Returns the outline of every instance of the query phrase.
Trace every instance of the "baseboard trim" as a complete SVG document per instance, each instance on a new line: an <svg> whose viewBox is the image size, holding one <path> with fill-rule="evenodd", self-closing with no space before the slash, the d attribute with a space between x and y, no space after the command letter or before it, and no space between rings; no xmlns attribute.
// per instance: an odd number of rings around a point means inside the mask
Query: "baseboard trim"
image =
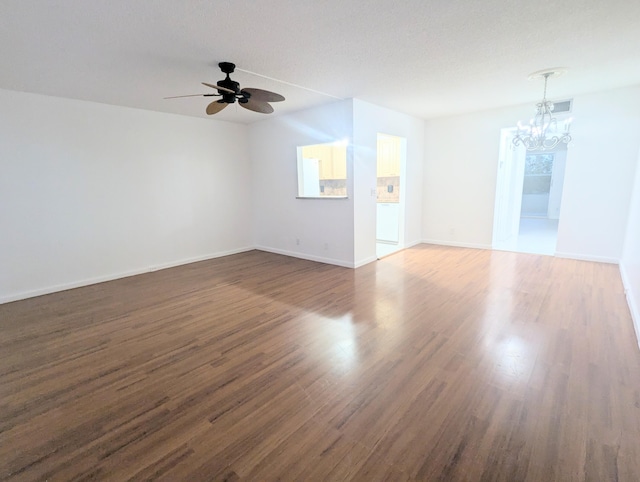
<svg viewBox="0 0 640 482"><path fill-rule="evenodd" d="M405 244L404 249L407 249L418 245L423 243L423 241L421 240L416 240L406 243Z"/></svg>
<svg viewBox="0 0 640 482"><path fill-rule="evenodd" d="M489 244L469 243L464 242L448 241L435 239L431 239L422 239L420 242L424 244L430 244L456 247L478 249L490 249L493 247Z"/></svg>
<svg viewBox="0 0 640 482"><path fill-rule="evenodd" d="M623 285L633 324L639 349L640 349L640 308L637 304L635 298L632 296L633 290L624 266L621 262L619 266Z"/></svg>
<svg viewBox="0 0 640 482"><path fill-rule="evenodd" d="M302 259L349 268L354 268L355 264L352 262L331 258L322 257L313 255L274 248L263 246L256 246L254 249L258 250Z"/></svg>
<svg viewBox="0 0 640 482"><path fill-rule="evenodd" d="M371 262L383 259L393 255L406 249L413 247L422 243L422 240L415 240L398 246L397 250L386 254L382 256L377 256L365 259L366 260L356 263L356 268L362 266ZM394 244L392 243L380 243L378 240L378 243L383 244Z"/></svg>
<svg viewBox="0 0 640 482"><path fill-rule="evenodd" d="M561 258L572 259L586 261L605 263L614 264L619 264L620 259L599 256L579 254L575 253L563 252L556 252L554 256Z"/></svg>
<svg viewBox="0 0 640 482"><path fill-rule="evenodd" d="M175 267L216 258L232 255L253 250L255 247L245 247L236 249L218 252L206 255L188 258L176 261L154 265L150 267L137 269L101 276L94 277L68 283L59 284L33 290L26 291L0 297L0 304L7 303L67 290L133 276Z"/></svg>
<svg viewBox="0 0 640 482"><path fill-rule="evenodd" d="M377 256L373 256L373 257L366 258L358 261L354 263L354 268L358 268L365 265L378 260Z"/></svg>

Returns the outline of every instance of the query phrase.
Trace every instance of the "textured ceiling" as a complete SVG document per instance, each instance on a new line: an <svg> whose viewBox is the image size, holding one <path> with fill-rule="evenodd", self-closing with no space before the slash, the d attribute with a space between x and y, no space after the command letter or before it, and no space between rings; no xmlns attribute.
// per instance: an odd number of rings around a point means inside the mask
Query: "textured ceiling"
<svg viewBox="0 0 640 482"><path fill-rule="evenodd" d="M166 96L207 92L200 81L215 82L223 77L216 66L219 61L232 61L245 70L288 82L282 83L239 71L231 77L245 87L256 87L283 93L288 101L274 104L277 115L351 96L425 118L535 101L541 97L542 83L526 80L530 72L552 67L567 67L568 74L549 81L549 97L553 99L640 83L640 3L636 0L540 0L536 2L505 0L339 0L156 0L152 1L4 0L0 1L0 88L45 94L201 117L210 98L162 99ZM214 117L224 121L251 123L267 117L233 105ZM327 96L291 85L295 84L334 96Z"/></svg>

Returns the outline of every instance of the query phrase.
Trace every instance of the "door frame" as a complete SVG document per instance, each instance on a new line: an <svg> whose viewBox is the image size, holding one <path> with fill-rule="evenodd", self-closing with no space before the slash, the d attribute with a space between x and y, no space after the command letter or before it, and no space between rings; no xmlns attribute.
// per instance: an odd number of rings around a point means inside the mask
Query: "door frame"
<svg viewBox="0 0 640 482"><path fill-rule="evenodd" d="M501 132L499 157L497 170L492 244L492 249L504 249L508 246L517 242L520 220L525 164L526 150L524 146L516 146L512 143L516 133L516 128L503 128Z"/></svg>

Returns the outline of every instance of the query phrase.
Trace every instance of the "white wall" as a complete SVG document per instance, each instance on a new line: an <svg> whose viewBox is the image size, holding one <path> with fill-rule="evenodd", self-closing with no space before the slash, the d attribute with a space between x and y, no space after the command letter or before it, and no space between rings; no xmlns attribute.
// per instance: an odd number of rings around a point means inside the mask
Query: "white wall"
<svg viewBox="0 0 640 482"><path fill-rule="evenodd" d="M558 236L557 253L562 256L614 262L618 262L622 254L637 156L640 145L640 85L632 88L621 89L576 97L574 101L572 134L574 139L568 150Z"/></svg>
<svg viewBox="0 0 640 482"><path fill-rule="evenodd" d="M250 214L249 160L246 145L246 127L240 125L51 97L0 90L0 302L12 300L168 266L243 250L251 247Z"/></svg>
<svg viewBox="0 0 640 482"><path fill-rule="evenodd" d="M359 266L376 259L376 207L377 133L407 138L407 153L404 184L400 186L401 196L405 196L405 221L401 228L405 247L417 244L421 239L422 193L422 173L424 153L424 121L407 115L355 99L353 103L354 121L354 190L355 196L354 237L355 266Z"/></svg>
<svg viewBox="0 0 640 482"><path fill-rule="evenodd" d="M634 187L628 220L623 255L620 264L620 268L630 309L634 322L636 334L640 346L640 152L636 165Z"/></svg>
<svg viewBox="0 0 640 482"><path fill-rule="evenodd" d="M350 144L353 134L353 113L351 100L345 100L283 116L268 119L249 125L249 143L251 160L254 240L258 249L344 266L352 267L354 263L353 242L354 211L353 206L353 165L351 148L347 153L348 199L297 199L297 163L296 150L298 146L332 142L346 139Z"/></svg>
<svg viewBox="0 0 640 482"><path fill-rule="evenodd" d="M358 100L346 100L245 126L78 101L0 90L0 302L249 249L253 247L353 268L375 259L375 148L377 132L407 137L405 245L409 246L419 241L479 247L491 246L497 161L501 129L529 116L533 107L529 105L424 121ZM558 243L560 255L606 261L620 260L627 233L623 266L637 307L637 203L637 193L629 216L640 137L640 86L578 97L574 99L574 142L569 150ZM348 154L348 200L297 199L296 146L344 139L353 142Z"/></svg>
<svg viewBox="0 0 640 482"><path fill-rule="evenodd" d="M520 106L426 121L423 196L422 237L425 242L484 248L491 248L492 238L497 169L502 128L513 126L519 118L530 116L532 106Z"/></svg>
<svg viewBox="0 0 640 482"><path fill-rule="evenodd" d="M575 97L572 132L574 139L568 150L567 162L558 236L558 255L593 260L615 262L620 258L629 208L634 169L640 140L640 86ZM487 248L491 246L497 162L501 128L510 126L531 116L532 105L506 108L433 120L426 122L423 221L423 239L427 242Z"/></svg>

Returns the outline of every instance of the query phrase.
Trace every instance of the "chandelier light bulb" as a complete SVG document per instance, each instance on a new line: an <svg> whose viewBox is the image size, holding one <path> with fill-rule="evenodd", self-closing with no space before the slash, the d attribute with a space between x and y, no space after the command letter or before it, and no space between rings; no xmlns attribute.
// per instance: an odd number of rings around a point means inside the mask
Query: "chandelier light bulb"
<svg viewBox="0 0 640 482"><path fill-rule="evenodd" d="M530 119L529 126L525 128L519 121L517 125L517 132L513 140L514 146L524 145L529 151L554 149L561 142L567 144L571 141L571 137L569 133L569 127L572 119L564 122L564 132L558 134L558 129L557 120L553 117L552 113L554 106L553 102L547 101L546 96L548 78L553 75L557 75L561 72L551 70L532 74L530 78L544 77L544 91L542 101L536 104L536 114L534 118Z"/></svg>

